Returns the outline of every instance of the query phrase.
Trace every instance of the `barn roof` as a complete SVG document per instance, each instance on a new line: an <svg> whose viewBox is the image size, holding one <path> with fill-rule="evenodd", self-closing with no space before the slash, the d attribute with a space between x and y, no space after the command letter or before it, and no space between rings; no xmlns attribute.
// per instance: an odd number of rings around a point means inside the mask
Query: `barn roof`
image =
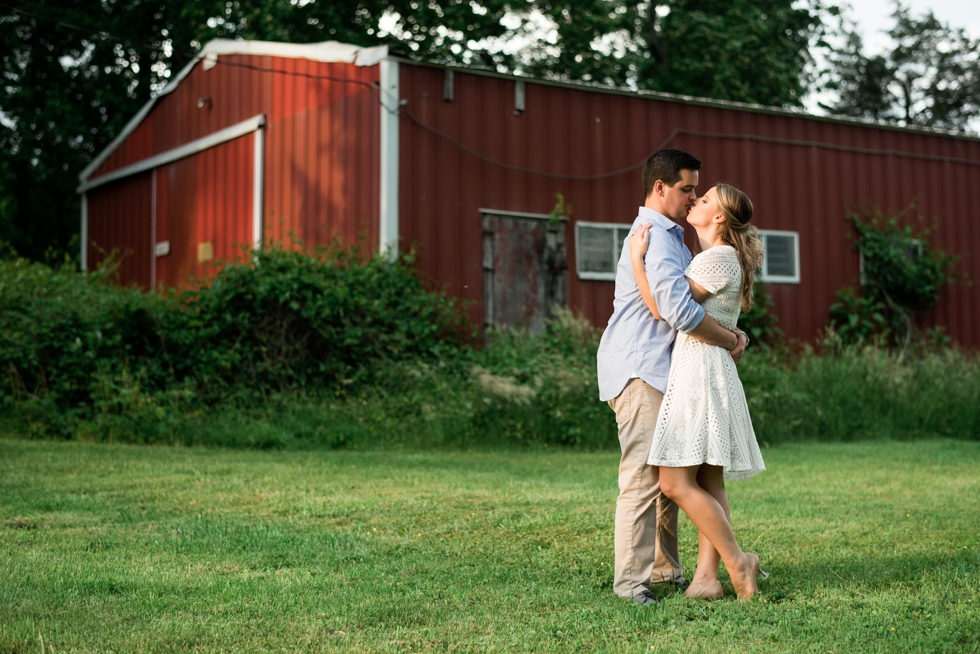
<svg viewBox="0 0 980 654"><path fill-rule="evenodd" d="M80 174L79 178L83 185L140 124L160 98L172 92L202 59L206 69L212 67L220 55L245 55L308 59L312 61L346 63L362 66L372 66L389 57L388 46L364 47L332 41L309 44L220 39L214 39L206 44L194 59L190 62L156 95L147 102L118 135ZM816 115L801 109L775 107L757 104L704 98L654 91L632 89L587 82L552 80L497 72L483 68L441 64L398 57L391 57L409 64L446 69L493 77L530 81L539 84L658 99L692 105L720 107L765 114L791 116L824 122L864 126L894 131L936 135L969 140L980 140L980 136L972 133L918 126L906 126L835 115L826 116Z"/></svg>
<svg viewBox="0 0 980 654"><path fill-rule="evenodd" d="M120 133L78 176L83 185L89 178L116 150L139 125L160 99L173 91L191 72L198 63L203 60L205 68L211 68L219 55L238 55L271 56L287 58L299 58L322 62L352 63L361 66L373 66L388 55L387 45L368 48L332 41L309 44L300 44L260 41L215 39L208 42L202 49L158 94L151 98L127 124Z"/></svg>

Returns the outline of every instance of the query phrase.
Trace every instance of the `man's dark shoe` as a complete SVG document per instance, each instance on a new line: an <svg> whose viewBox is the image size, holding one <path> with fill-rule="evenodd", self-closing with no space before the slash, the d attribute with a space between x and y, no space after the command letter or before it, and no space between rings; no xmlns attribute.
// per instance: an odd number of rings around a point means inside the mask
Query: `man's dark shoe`
<svg viewBox="0 0 980 654"><path fill-rule="evenodd" d="M639 604L658 604L658 601L650 591L645 590L637 593L632 597L634 601Z"/></svg>

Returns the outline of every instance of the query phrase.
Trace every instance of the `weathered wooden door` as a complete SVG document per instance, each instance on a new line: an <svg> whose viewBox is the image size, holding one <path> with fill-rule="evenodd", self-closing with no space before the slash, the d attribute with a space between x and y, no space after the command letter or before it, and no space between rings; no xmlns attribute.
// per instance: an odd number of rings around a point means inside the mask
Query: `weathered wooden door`
<svg viewBox="0 0 980 654"><path fill-rule="evenodd" d="M566 220L539 215L483 211L484 326L514 326L528 329L535 334L544 330L546 321L555 306L567 306L567 262L565 244Z"/></svg>

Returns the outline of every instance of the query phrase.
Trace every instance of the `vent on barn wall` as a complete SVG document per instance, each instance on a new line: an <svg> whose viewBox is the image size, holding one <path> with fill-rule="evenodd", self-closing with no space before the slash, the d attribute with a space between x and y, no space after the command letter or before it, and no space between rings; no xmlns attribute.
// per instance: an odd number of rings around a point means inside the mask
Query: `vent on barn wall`
<svg viewBox="0 0 980 654"><path fill-rule="evenodd" d="M450 102L454 100L454 71L448 69L444 71L444 100Z"/></svg>

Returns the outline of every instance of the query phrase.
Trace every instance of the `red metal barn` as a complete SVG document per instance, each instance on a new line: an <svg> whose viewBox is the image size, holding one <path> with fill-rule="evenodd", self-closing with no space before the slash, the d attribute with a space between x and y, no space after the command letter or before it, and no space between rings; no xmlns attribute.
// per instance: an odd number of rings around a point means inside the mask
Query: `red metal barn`
<svg viewBox="0 0 980 654"><path fill-rule="evenodd" d="M208 45L81 175L83 264L90 266L114 248L128 253L120 270L122 281L150 288L180 285L214 261L245 256L243 250L295 235L309 248L339 239L373 249L417 248L420 273L472 303L473 321L539 327L549 306L558 301L602 326L611 314L616 253L642 199L639 167L652 150L667 145L690 151L702 160L701 192L722 179L743 188L752 198L768 252L763 278L788 336L812 341L824 324L836 290L859 283L859 258L847 238L846 209L873 205L897 213L914 202L923 215L938 220L937 244L963 258L958 269L980 280L980 139L971 135L887 126L756 106L522 78L483 71L429 65L388 56L386 47L366 49L335 43L305 45L217 40ZM929 322L944 325L957 342L972 348L980 346L980 287L949 286Z"/></svg>

